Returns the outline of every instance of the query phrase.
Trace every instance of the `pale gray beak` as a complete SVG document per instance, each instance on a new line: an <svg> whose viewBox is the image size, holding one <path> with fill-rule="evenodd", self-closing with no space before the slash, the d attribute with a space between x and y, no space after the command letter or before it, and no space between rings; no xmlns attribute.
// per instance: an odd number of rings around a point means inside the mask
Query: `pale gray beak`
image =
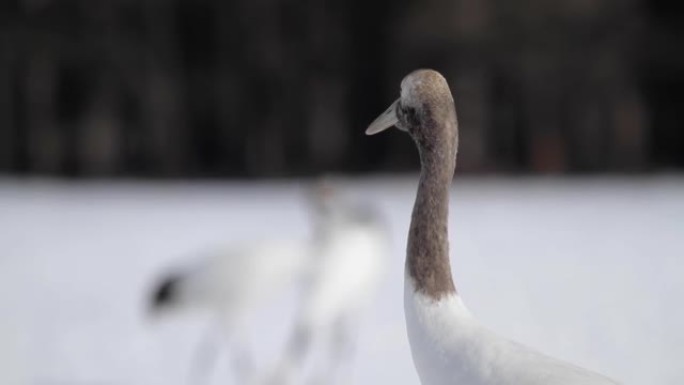
<svg viewBox="0 0 684 385"><path fill-rule="evenodd" d="M396 113L396 109L400 99L398 99L390 105L388 109L374 120L365 131L366 135L373 135L383 131L393 126L398 123L398 119Z"/></svg>

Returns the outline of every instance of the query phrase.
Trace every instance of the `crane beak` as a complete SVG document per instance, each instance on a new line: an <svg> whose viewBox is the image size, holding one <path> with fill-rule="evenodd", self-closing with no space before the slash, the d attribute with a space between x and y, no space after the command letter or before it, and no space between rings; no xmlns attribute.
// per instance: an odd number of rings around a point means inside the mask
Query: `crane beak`
<svg viewBox="0 0 684 385"><path fill-rule="evenodd" d="M398 99L390 105L389 108L374 120L365 131L366 135L373 135L383 131L397 124L398 120L396 113L396 109L400 99Z"/></svg>

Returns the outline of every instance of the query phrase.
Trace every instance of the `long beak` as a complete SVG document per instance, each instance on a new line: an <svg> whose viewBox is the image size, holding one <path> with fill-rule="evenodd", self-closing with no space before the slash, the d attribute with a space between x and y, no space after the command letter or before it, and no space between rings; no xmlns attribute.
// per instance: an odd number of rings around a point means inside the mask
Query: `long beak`
<svg viewBox="0 0 684 385"><path fill-rule="evenodd" d="M400 100L398 99L390 105L388 109L375 119L369 126L366 131L365 130L366 135L373 135L383 131L393 126L398 123L398 119L396 113L396 108Z"/></svg>

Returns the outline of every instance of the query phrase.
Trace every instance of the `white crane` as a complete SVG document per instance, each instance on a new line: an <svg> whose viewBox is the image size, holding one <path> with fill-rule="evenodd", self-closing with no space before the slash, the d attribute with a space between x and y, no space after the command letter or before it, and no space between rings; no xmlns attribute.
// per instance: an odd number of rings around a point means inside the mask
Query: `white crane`
<svg viewBox="0 0 684 385"><path fill-rule="evenodd" d="M401 83L400 97L367 128L366 133L372 135L394 126L409 134L418 148L421 162L421 173L409 231L405 270L404 306L408 335L414 363L423 385L608 385L617 383L598 374L541 354L534 350L499 336L484 327L475 319L464 305L454 286L451 274L448 245L448 222L449 190L455 168L458 143L458 125L453 99L446 81L442 75L432 70L417 70L406 76Z"/></svg>
<svg viewBox="0 0 684 385"><path fill-rule="evenodd" d="M256 311L268 301L301 278L308 266L311 259L312 243L307 239L269 239L258 242L247 242L243 244L210 251L194 265L178 268L166 274L158 283L153 291L151 301L151 312L156 316L183 311L202 310L211 312L221 328L223 340L230 349L232 366L239 383L248 383L255 374L255 365L247 347L245 335ZM209 363L216 359L217 336L209 333L193 369L191 381L197 382L197 377L208 375Z"/></svg>
<svg viewBox="0 0 684 385"><path fill-rule="evenodd" d="M302 306L291 338L273 379L278 383L297 384L305 383L304 367L308 359L314 357L320 360L314 364L313 382L326 384L345 383L343 379L350 372L343 367L349 364L354 345L356 331L361 313L371 302L382 276L389 247L388 235L381 216L374 208L354 200L345 199L327 182L322 182L313 193L314 210L317 218L315 250L310 273L302 299Z"/></svg>

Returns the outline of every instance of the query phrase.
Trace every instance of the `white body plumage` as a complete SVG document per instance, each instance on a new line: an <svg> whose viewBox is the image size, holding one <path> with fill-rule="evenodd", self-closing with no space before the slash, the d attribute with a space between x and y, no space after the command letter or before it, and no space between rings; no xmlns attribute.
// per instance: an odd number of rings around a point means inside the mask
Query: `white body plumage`
<svg viewBox="0 0 684 385"><path fill-rule="evenodd" d="M473 317L457 294L450 294L436 301L416 291L410 277L405 277L404 305L407 328L414 363L423 385L616 385L617 383L601 375L544 355L532 349L502 337L485 328Z"/></svg>

